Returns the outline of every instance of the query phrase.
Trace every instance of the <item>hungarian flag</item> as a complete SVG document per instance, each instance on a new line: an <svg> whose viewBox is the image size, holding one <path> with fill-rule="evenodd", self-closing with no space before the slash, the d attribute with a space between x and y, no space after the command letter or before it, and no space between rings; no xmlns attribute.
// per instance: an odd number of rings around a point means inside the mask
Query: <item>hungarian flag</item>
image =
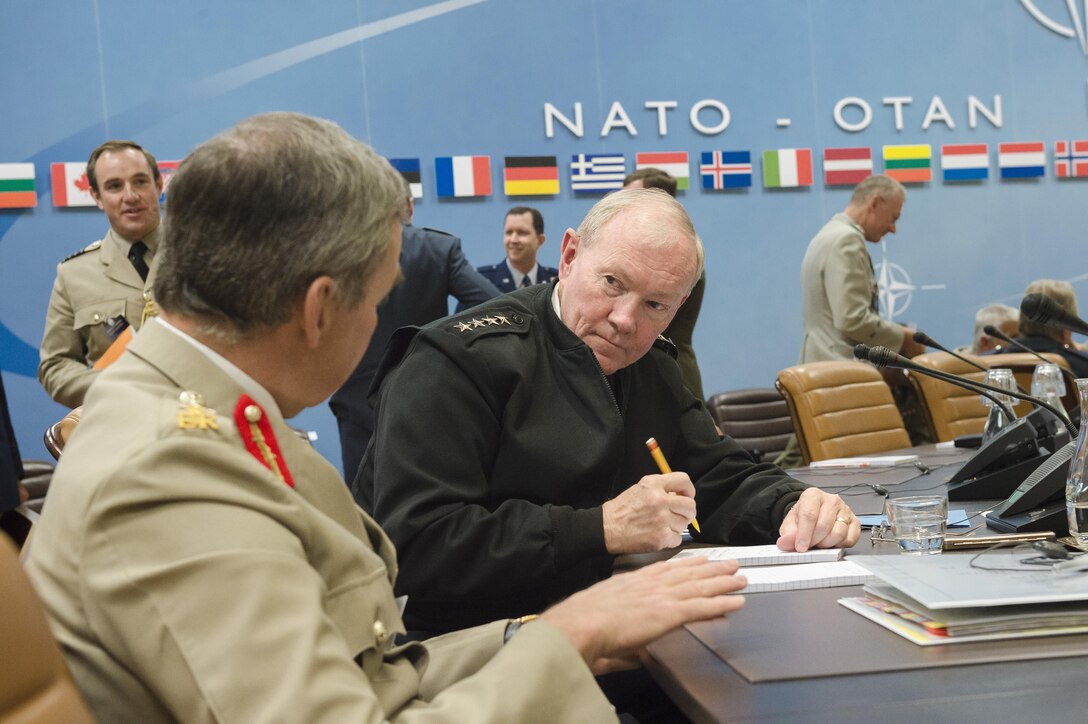
<svg viewBox="0 0 1088 724"><path fill-rule="evenodd" d="M730 188L746 188L752 186L752 164L750 151L739 151L720 150L701 153L700 173L703 189L720 190Z"/></svg>
<svg viewBox="0 0 1088 724"><path fill-rule="evenodd" d="M507 196L528 195L555 195L559 193L559 170L556 156L509 156L505 158L504 177L504 191Z"/></svg>
<svg viewBox="0 0 1088 724"><path fill-rule="evenodd" d="M51 164L52 194L54 207L73 207L96 206L96 203L90 192L90 186L86 171L86 162L57 162Z"/></svg>
<svg viewBox="0 0 1088 724"><path fill-rule="evenodd" d="M867 147L843 147L839 148L825 148L823 157L824 181L825 185L855 185L872 174L873 164L871 148Z"/></svg>
<svg viewBox="0 0 1088 724"><path fill-rule="evenodd" d="M999 143L999 166L1002 179L1035 178L1044 176L1045 170L1045 142L1024 142L1020 143Z"/></svg>
<svg viewBox="0 0 1088 724"><path fill-rule="evenodd" d="M689 188L689 178L690 172L688 152L642 152L636 153L635 166L636 170L644 168L657 168L663 170L676 180L678 190L684 190Z"/></svg>
<svg viewBox="0 0 1088 724"><path fill-rule="evenodd" d="M1055 160L1055 173L1058 178L1077 178L1088 177L1088 140L1075 140L1071 141L1056 141L1054 152Z"/></svg>
<svg viewBox="0 0 1088 724"><path fill-rule="evenodd" d="M931 154L931 147L927 144L922 145L887 145L883 147L884 166L886 175L903 183L920 183L932 181Z"/></svg>
<svg viewBox="0 0 1088 724"><path fill-rule="evenodd" d="M396 159L389 159L390 164L402 175L409 185L412 199L422 198L423 193L421 179L421 166L419 158L398 158Z"/></svg>
<svg viewBox="0 0 1088 724"><path fill-rule="evenodd" d="M763 152L763 175L765 188L777 188L809 186L813 184L813 166L811 149L787 149L767 150Z"/></svg>
<svg viewBox="0 0 1088 724"><path fill-rule="evenodd" d="M436 189L438 197L469 197L486 196L492 194L490 156L452 156L435 158L436 182Z"/></svg>
<svg viewBox="0 0 1088 724"><path fill-rule="evenodd" d="M1 163L0 168L0 208L31 208L37 206L37 195L35 191L35 172L33 163Z"/></svg>
<svg viewBox="0 0 1088 724"><path fill-rule="evenodd" d="M157 162L163 183L162 192L160 196L160 204L165 204L166 198L166 194L169 184L181 161L180 160L164 161L161 160Z"/></svg>
<svg viewBox="0 0 1088 724"><path fill-rule="evenodd" d="M989 159L987 144L947 144L941 146L941 167L944 181L971 181L984 180L988 178Z"/></svg>

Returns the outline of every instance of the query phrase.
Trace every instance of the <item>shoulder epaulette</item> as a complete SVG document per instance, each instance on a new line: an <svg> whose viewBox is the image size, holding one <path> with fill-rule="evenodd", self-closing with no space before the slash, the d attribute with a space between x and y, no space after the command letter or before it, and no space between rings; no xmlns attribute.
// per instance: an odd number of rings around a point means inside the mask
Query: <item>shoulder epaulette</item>
<svg viewBox="0 0 1088 724"><path fill-rule="evenodd" d="M527 315L521 312L512 310L502 310L483 314L470 315L466 313L452 317L443 323L448 329L465 336L466 339L472 339L489 333L510 332L521 332L527 330L529 325L529 319Z"/></svg>
<svg viewBox="0 0 1088 724"><path fill-rule="evenodd" d="M449 232L442 230L432 228L428 227L420 227L425 231L442 235L447 236L455 236Z"/></svg>
<svg viewBox="0 0 1088 724"><path fill-rule="evenodd" d="M658 335L653 346L658 348L664 351L674 359L678 358L678 347L670 340L662 335Z"/></svg>
<svg viewBox="0 0 1088 724"><path fill-rule="evenodd" d="M87 253L98 250L102 244L101 240L96 240L82 249L64 258L61 263L63 263Z"/></svg>

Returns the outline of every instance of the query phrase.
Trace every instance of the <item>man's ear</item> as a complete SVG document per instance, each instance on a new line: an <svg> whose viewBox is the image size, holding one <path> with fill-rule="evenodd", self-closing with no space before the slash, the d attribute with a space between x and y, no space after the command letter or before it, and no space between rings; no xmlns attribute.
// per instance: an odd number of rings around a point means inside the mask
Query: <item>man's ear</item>
<svg viewBox="0 0 1088 724"><path fill-rule="evenodd" d="M332 321L333 305L337 304L335 299L336 283L330 276L320 276L313 280L307 288L302 300L299 311L299 320L308 348L313 349L318 347L330 330Z"/></svg>
<svg viewBox="0 0 1088 724"><path fill-rule="evenodd" d="M99 194L92 186L89 191L98 208L104 211L104 207Z"/></svg>
<svg viewBox="0 0 1088 724"><path fill-rule="evenodd" d="M559 268L560 278L564 278L569 272L569 268L576 256L581 240L576 231L572 229L568 228L565 233L561 243Z"/></svg>

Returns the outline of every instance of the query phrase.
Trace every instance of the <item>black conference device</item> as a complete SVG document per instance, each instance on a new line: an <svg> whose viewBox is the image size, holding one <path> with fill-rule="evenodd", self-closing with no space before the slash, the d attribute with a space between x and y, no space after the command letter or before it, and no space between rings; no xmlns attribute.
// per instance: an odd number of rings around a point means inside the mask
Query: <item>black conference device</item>
<svg viewBox="0 0 1088 724"><path fill-rule="evenodd" d="M998 530L1017 533L1049 530L1060 536L1068 534L1068 523L1064 490L1072 457L1075 452L1075 442L1070 442L1059 449L1026 478L1000 506L985 514L987 525Z"/></svg>

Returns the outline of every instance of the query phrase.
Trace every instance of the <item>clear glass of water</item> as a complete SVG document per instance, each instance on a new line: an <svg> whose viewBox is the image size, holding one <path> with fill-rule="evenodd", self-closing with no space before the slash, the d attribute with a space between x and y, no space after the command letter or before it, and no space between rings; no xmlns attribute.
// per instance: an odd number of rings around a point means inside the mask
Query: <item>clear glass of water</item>
<svg viewBox="0 0 1088 724"><path fill-rule="evenodd" d="M901 553L917 555L941 554L946 531L948 510L947 498L942 495L927 495L890 498L886 501L885 509L891 531L899 547Z"/></svg>

